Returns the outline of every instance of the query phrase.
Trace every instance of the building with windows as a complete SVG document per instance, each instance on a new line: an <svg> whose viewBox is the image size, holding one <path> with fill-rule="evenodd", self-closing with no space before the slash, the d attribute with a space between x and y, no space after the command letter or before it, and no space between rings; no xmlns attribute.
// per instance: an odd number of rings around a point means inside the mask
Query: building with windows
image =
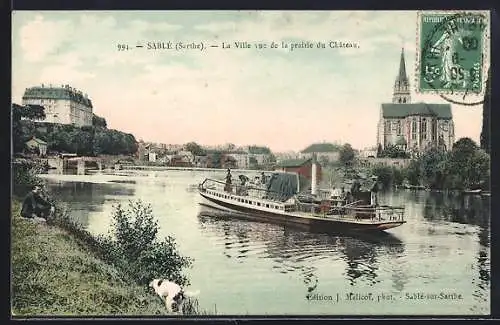
<svg viewBox="0 0 500 325"><path fill-rule="evenodd" d="M86 94L67 85L57 87L41 85L26 89L22 98L22 105L39 105L44 107L46 117L42 122L56 123L61 124L72 124L78 126L88 126L92 125L93 111L93 106L91 101Z"/></svg>
<svg viewBox="0 0 500 325"><path fill-rule="evenodd" d="M377 144L383 148L391 146L397 146L410 153L417 154L431 148L439 148L443 150L450 150L455 140L453 118L450 104L411 103L410 86L405 67L404 48L401 54L399 72L394 85L392 103L385 103L381 105L380 114L377 130Z"/></svg>

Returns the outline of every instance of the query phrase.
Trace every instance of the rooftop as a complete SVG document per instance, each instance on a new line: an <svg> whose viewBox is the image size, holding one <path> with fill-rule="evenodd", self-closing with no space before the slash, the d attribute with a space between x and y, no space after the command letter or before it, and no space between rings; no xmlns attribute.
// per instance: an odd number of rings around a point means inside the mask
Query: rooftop
<svg viewBox="0 0 500 325"><path fill-rule="evenodd" d="M47 87L43 86L37 86L26 89L22 99L56 99L54 100L61 99L72 100L91 108L93 107L90 99L80 91L77 90L68 86L62 87Z"/></svg>
<svg viewBox="0 0 500 325"><path fill-rule="evenodd" d="M45 145L48 143L38 138L34 137L33 137L28 141L26 142L30 142L33 141L39 144L41 144Z"/></svg>
<svg viewBox="0 0 500 325"><path fill-rule="evenodd" d="M452 119L451 104L433 104L419 103L405 104L387 103L382 105L382 112L384 118L402 118L415 115L418 116L434 116L441 119Z"/></svg>
<svg viewBox="0 0 500 325"><path fill-rule="evenodd" d="M313 160L310 158L308 159L300 159L286 160L281 162L276 165L279 167L300 167Z"/></svg>
<svg viewBox="0 0 500 325"><path fill-rule="evenodd" d="M301 151L303 152L301 153L310 153L329 152L336 152L340 151L341 146L331 143L315 143L310 145L305 149Z"/></svg>

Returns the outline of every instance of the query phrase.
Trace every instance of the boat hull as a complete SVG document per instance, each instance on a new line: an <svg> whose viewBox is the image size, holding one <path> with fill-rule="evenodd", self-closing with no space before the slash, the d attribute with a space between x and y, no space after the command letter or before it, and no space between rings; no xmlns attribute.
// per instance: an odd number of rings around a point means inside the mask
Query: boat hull
<svg viewBox="0 0 500 325"><path fill-rule="evenodd" d="M378 232L400 226L406 221L392 221L372 223L357 223L346 221L341 221L328 218L315 218L299 216L278 211L274 212L258 210L227 202L222 201L200 192L202 198L201 205L207 206L221 211L228 212L233 216L237 218L248 220L265 222L288 225L295 226L304 229L318 230L335 232L344 231L374 231Z"/></svg>

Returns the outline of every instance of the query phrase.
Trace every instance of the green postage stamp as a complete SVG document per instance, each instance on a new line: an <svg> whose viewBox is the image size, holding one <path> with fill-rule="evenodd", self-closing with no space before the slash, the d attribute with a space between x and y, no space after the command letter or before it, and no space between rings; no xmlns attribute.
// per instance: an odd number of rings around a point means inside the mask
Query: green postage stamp
<svg viewBox="0 0 500 325"><path fill-rule="evenodd" d="M417 53L418 57L417 66L418 91L423 92L452 93L469 93L480 94L484 89L483 81L485 76L484 65L484 60L487 53L487 42L488 20L487 13L474 11L468 12L420 12L418 17L417 46Z"/></svg>

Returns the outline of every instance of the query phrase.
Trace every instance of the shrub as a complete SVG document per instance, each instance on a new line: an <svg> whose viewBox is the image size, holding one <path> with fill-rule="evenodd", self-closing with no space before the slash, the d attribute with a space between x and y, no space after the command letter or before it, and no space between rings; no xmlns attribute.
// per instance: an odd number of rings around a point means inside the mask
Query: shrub
<svg viewBox="0 0 500 325"><path fill-rule="evenodd" d="M42 185L42 181L37 175L41 173L44 167L42 165L27 159L15 159L12 164L12 176L13 194L17 196L24 195L32 186L37 185Z"/></svg>
<svg viewBox="0 0 500 325"><path fill-rule="evenodd" d="M152 212L151 206L140 201L130 201L127 209L118 203L113 213L113 226L109 235L99 238L103 245L107 247L107 258L137 281L138 284L148 284L153 278L166 278L183 286L189 284L187 277L182 274L182 270L192 265L192 259L180 255L174 238L167 235L162 241L157 239L158 227Z"/></svg>

